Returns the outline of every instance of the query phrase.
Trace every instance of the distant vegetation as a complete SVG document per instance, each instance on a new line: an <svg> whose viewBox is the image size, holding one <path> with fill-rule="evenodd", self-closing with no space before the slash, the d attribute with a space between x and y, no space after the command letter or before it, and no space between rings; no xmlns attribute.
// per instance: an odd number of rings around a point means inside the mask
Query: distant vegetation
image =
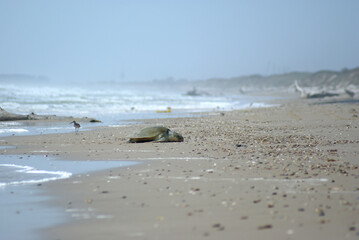
<svg viewBox="0 0 359 240"><path fill-rule="evenodd" d="M39 83L41 82L45 82L49 81L49 78L45 76L39 76L24 74L0 74L0 83L31 83L35 82L35 81Z"/></svg>
<svg viewBox="0 0 359 240"><path fill-rule="evenodd" d="M336 90L343 90L347 88L356 89L355 91L359 91L359 67L352 69L344 69L341 71L334 71L324 70L312 73L308 72L293 72L282 74L278 74L266 76L258 75L253 75L229 78L215 78L203 80L175 80L171 78L153 81L153 86L159 86L163 88L170 85L172 89L175 88L184 92L187 92L191 90L195 87L198 91L205 91L209 93L219 92L226 93L245 93L253 91L285 90L295 90L295 81L302 87L307 88L327 90L329 91Z"/></svg>
<svg viewBox="0 0 359 240"><path fill-rule="evenodd" d="M258 75L254 75L238 77L228 79L220 78L209 79L204 81L206 86L219 86L231 88L232 87L254 88L258 89L265 88L288 88L294 85L294 82L297 81L301 86L306 87L313 87L337 89L338 88L345 88L351 85L359 86L359 67L350 70L348 69L344 69L341 71L319 71L314 73L304 72L293 72L289 73L266 76Z"/></svg>
<svg viewBox="0 0 359 240"><path fill-rule="evenodd" d="M184 80L186 79L177 80L170 78L150 82L118 82L124 84L161 88L168 87L185 92L192 90L195 86L200 91L223 90L236 92L266 89L285 89L294 88L294 82L296 81L301 87L308 88L314 88L331 90L342 89L353 87L359 90L359 67L352 69L344 69L341 71L336 71L324 70L312 73L308 72L293 72L266 76L258 75L253 75L229 78L216 78L201 80ZM44 76L29 75L23 74L0 74L0 83L41 83L50 82L48 77ZM115 84L112 82L102 81L103 84Z"/></svg>

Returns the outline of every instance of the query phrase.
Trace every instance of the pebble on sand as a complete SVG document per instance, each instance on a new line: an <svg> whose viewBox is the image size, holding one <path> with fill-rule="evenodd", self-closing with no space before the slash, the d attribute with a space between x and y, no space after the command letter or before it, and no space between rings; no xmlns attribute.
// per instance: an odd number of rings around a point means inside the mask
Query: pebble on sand
<svg viewBox="0 0 359 240"><path fill-rule="evenodd" d="M258 230L260 230L271 229L272 227L272 225L271 224L268 224L264 225L258 226Z"/></svg>

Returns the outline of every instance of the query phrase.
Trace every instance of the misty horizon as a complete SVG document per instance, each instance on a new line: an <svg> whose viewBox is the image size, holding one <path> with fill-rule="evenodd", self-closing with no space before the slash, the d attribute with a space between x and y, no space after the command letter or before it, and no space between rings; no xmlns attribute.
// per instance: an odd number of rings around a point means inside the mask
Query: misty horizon
<svg viewBox="0 0 359 240"><path fill-rule="evenodd" d="M50 2L43 0L26 1L22 0L14 2L0 0L0 69L0 73L7 74L15 73L46 76L55 82L70 81L112 81L137 82L171 78L176 79L199 80L213 78L228 78L258 74L265 76L293 72L314 72L322 70L340 71L344 68L352 69L359 65L359 34L357 30L359 2L354 0L336 1L321 0L313 2L308 0L295 2L281 0L269 1L195 1L135 1L70 1Z"/></svg>
<svg viewBox="0 0 359 240"><path fill-rule="evenodd" d="M322 72L335 72L339 73L353 70L359 67L359 66L352 69L346 68L345 67L338 71L331 69L321 69L317 71L312 72L306 71L292 71L279 73L275 73L266 75L255 73L247 75L238 76L234 76L226 78L220 76L205 78L207 79L196 79L180 78L176 78L171 76L162 78L154 79L139 80L127 81L124 79L101 79L89 81L87 82L100 83L102 82L107 83L127 83L134 82L134 83L163 81L172 82L184 81L187 82L204 81L214 79L231 79L248 77L257 76L264 77L269 77L278 75L279 76L289 74L303 73L312 74ZM50 83L57 83L50 76L46 76L41 74L33 75L21 73L0 73L0 83L7 83L13 81L39 81L45 83L45 82ZM80 83L84 80L72 80L72 82ZM64 84L65 83L70 81L63 80Z"/></svg>

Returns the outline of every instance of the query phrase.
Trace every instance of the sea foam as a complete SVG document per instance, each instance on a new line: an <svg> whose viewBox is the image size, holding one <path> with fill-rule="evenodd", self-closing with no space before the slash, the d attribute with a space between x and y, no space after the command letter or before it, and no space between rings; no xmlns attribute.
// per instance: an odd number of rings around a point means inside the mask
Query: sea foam
<svg viewBox="0 0 359 240"><path fill-rule="evenodd" d="M39 170L33 167L13 164L0 164L0 168L2 173L0 179L0 187L5 187L11 185L37 184L44 182L67 178L71 177L72 173L63 171L57 171Z"/></svg>
<svg viewBox="0 0 359 240"><path fill-rule="evenodd" d="M10 129L0 129L0 133L20 133L29 132L27 131L29 130L20 128L16 129L12 128Z"/></svg>

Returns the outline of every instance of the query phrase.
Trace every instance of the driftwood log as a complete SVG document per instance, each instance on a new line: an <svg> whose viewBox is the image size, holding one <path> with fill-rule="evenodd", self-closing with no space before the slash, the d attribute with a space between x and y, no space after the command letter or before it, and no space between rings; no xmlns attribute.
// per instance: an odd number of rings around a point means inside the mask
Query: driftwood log
<svg viewBox="0 0 359 240"><path fill-rule="evenodd" d="M333 97L341 95L338 93L333 93L325 91L315 92L307 92L304 88L300 87L297 81L294 82L296 83L294 83L296 91L300 92L302 98L316 98Z"/></svg>
<svg viewBox="0 0 359 240"><path fill-rule="evenodd" d="M4 109L0 107L0 121L6 121L23 120L28 120L28 115L23 115L10 113L5 110Z"/></svg>
<svg viewBox="0 0 359 240"><path fill-rule="evenodd" d="M352 99L355 95L355 92L352 91L346 88L345 91L345 93L351 97Z"/></svg>
<svg viewBox="0 0 359 240"><path fill-rule="evenodd" d="M7 112L7 111L0 107L0 121L8 121L27 120L56 120L60 121L67 120L72 120L76 119L77 121L88 122L101 122L101 121L91 118L85 117L81 118L67 117L52 115L38 115L34 113L31 113L27 115L17 114Z"/></svg>

